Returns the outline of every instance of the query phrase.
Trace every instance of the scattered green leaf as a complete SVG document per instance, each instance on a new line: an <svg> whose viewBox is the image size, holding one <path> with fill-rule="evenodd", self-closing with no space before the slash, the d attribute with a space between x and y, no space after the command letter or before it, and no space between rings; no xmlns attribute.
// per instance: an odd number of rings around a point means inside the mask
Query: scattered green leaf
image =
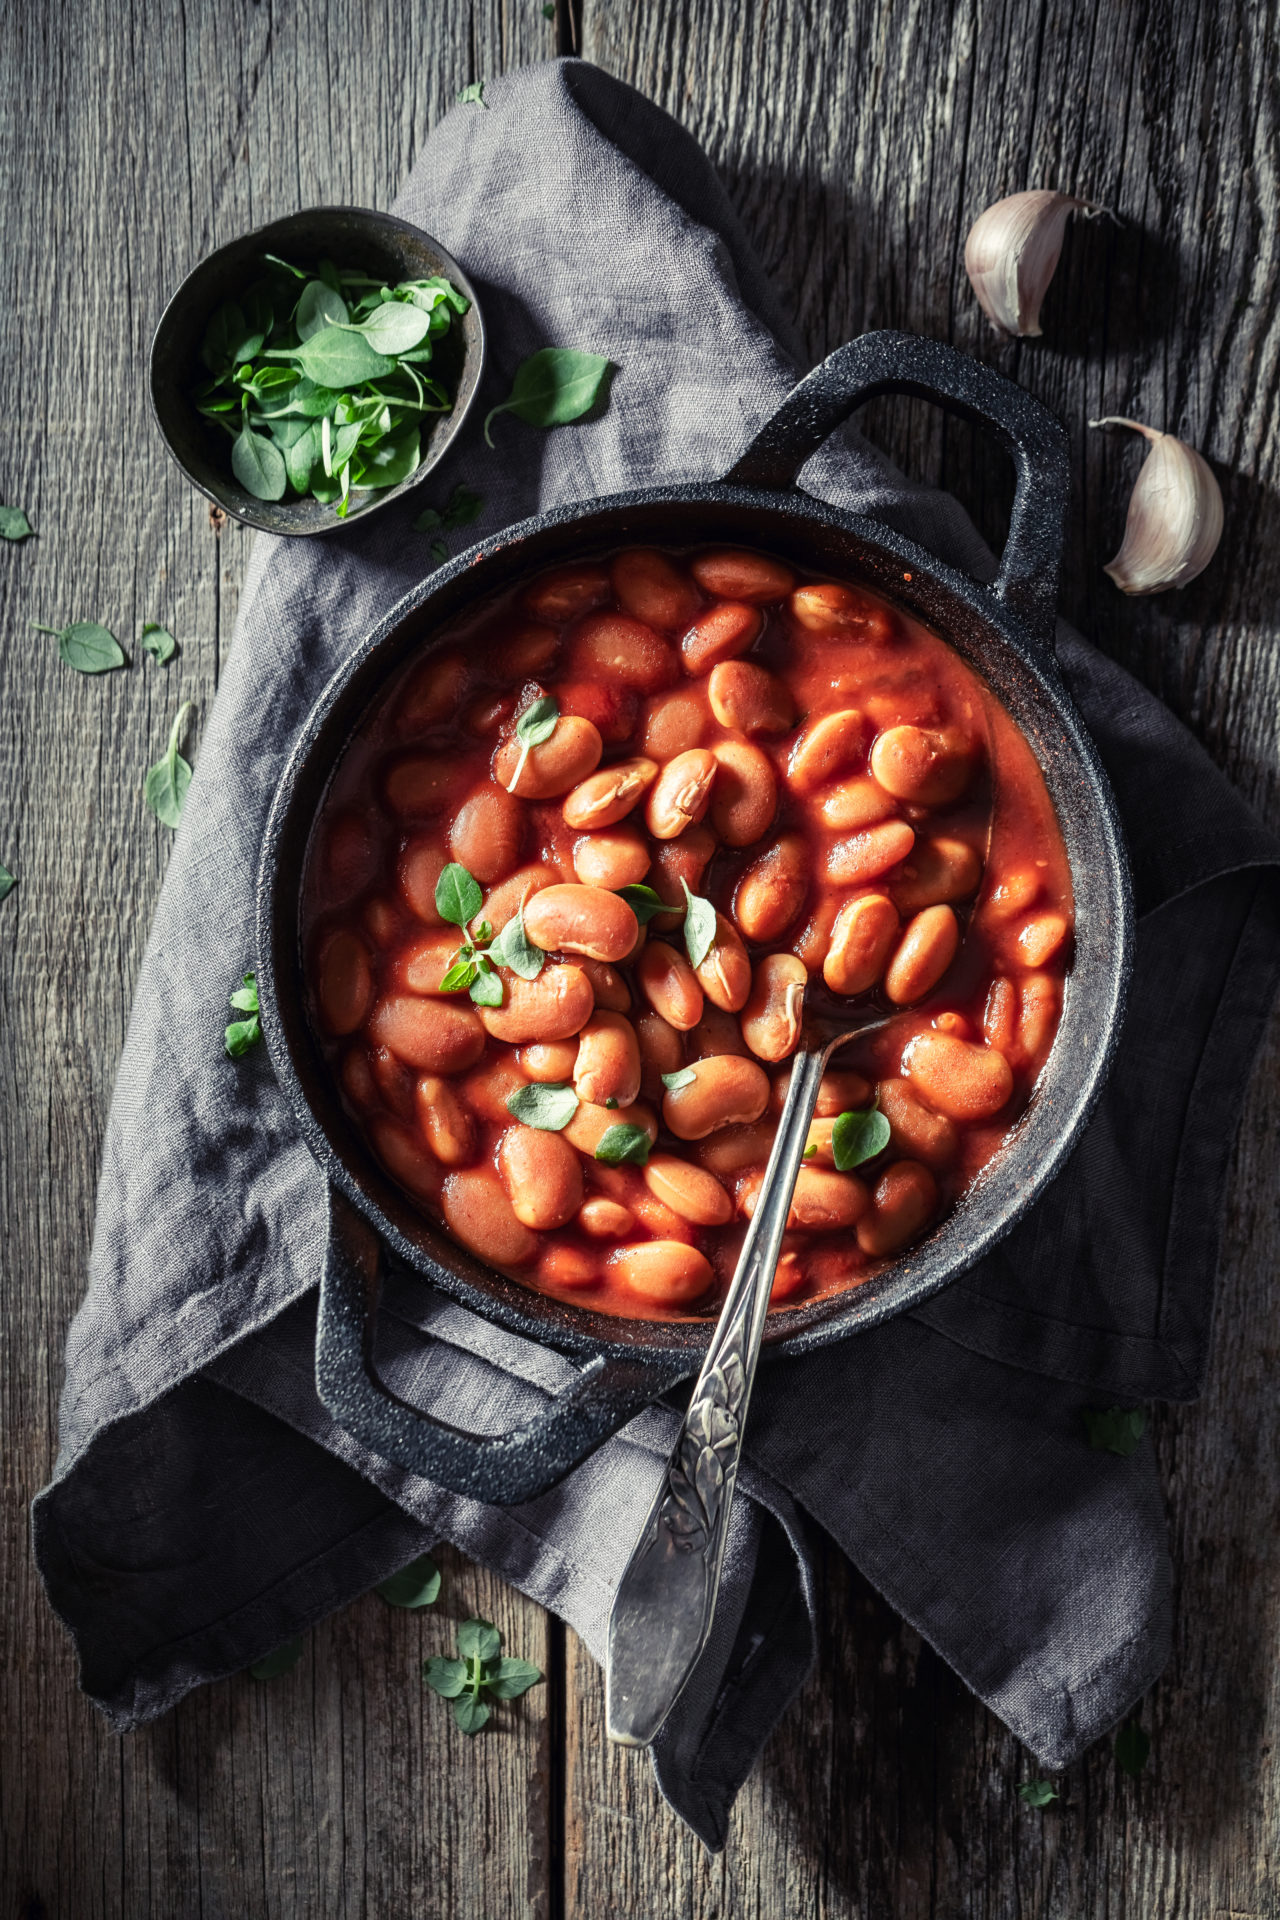
<svg viewBox="0 0 1280 1920"><path fill-rule="evenodd" d="M530 751L534 746L541 745L551 737L560 716L558 704L554 697L545 694L530 703L518 716L514 735L522 748L508 790L514 792L517 788Z"/></svg>
<svg viewBox="0 0 1280 1920"><path fill-rule="evenodd" d="M313 279L304 286L295 311L294 324L301 343L309 340L329 325L346 323L349 319L349 309L341 294L322 279Z"/></svg>
<svg viewBox="0 0 1280 1920"><path fill-rule="evenodd" d="M261 1681L273 1679L282 1675L296 1666L302 1657L303 1642L300 1636L288 1641L250 1666L249 1671L252 1677Z"/></svg>
<svg viewBox="0 0 1280 1920"><path fill-rule="evenodd" d="M80 673L95 674L126 666L126 658L113 634L98 622L74 622L61 629L32 621L32 627L51 634L58 638L60 658Z"/></svg>
<svg viewBox="0 0 1280 1920"><path fill-rule="evenodd" d="M17 884L16 876L2 864L0 864L0 901L6 898Z"/></svg>
<svg viewBox="0 0 1280 1920"><path fill-rule="evenodd" d="M605 356L566 348L542 348L526 359L516 371L509 398L491 410L484 421L484 437L488 445L493 446L489 428L493 418L510 410L529 425L545 428L572 422L590 411L599 397L611 364Z"/></svg>
<svg viewBox="0 0 1280 1920"><path fill-rule="evenodd" d="M443 508L427 507L414 522L415 529L424 532L446 532L471 523L477 518L483 507L483 497L459 482ZM448 549L443 539L436 539L431 543L430 552L438 564L448 557Z"/></svg>
<svg viewBox="0 0 1280 1920"><path fill-rule="evenodd" d="M568 1084L531 1083L520 1088L507 1098L506 1105L512 1116L527 1126L541 1130L560 1131L572 1120L579 1106L579 1096Z"/></svg>
<svg viewBox="0 0 1280 1920"><path fill-rule="evenodd" d="M404 1609L420 1609L434 1604L439 1595L442 1579L439 1569L429 1554L424 1554L376 1586L375 1591L392 1606Z"/></svg>
<svg viewBox="0 0 1280 1920"><path fill-rule="evenodd" d="M483 89L486 82L482 80L470 84L462 89L456 97L459 104L477 104L487 109L488 104L483 97Z"/></svg>
<svg viewBox="0 0 1280 1920"><path fill-rule="evenodd" d="M475 1004L490 1007L499 1007L503 1005L504 991L502 981L496 973L486 966L480 969L470 988L470 997Z"/></svg>
<svg viewBox="0 0 1280 1920"><path fill-rule="evenodd" d="M681 880L686 902L684 932L686 949L691 966L696 969L707 957L716 941L716 914L710 900L692 894L686 881Z"/></svg>
<svg viewBox="0 0 1280 1920"><path fill-rule="evenodd" d="M541 10L544 18L548 20L554 20L556 11L554 0L545 0Z"/></svg>
<svg viewBox="0 0 1280 1920"><path fill-rule="evenodd" d="M692 1067L687 1066L661 1076L662 1083L668 1090L676 1090L692 1083L696 1079L696 1075Z"/></svg>
<svg viewBox="0 0 1280 1920"><path fill-rule="evenodd" d="M163 626L155 622L145 622L142 627L139 644L143 652L149 653L162 665L167 664L174 656L177 650L177 642L170 632Z"/></svg>
<svg viewBox="0 0 1280 1920"><path fill-rule="evenodd" d="M1149 1736L1136 1720L1130 1720L1120 1730L1115 1739L1115 1759L1121 1770L1133 1777L1143 1772L1149 1758L1151 1744Z"/></svg>
<svg viewBox="0 0 1280 1920"><path fill-rule="evenodd" d="M608 1165L632 1164L643 1166L648 1162L651 1144L647 1131L642 1127L629 1123L617 1123L606 1129L595 1149L594 1158Z"/></svg>
<svg viewBox="0 0 1280 1920"><path fill-rule="evenodd" d="M658 914L684 911L672 907L661 899L654 889L642 883L633 883L615 890L631 906L641 927L645 925Z"/></svg>
<svg viewBox="0 0 1280 1920"><path fill-rule="evenodd" d="M1145 1410L1141 1407L1130 1409L1115 1406L1107 1410L1081 1409L1091 1448L1098 1450L1107 1450L1123 1457L1131 1456L1136 1450L1146 1430L1147 1418Z"/></svg>
<svg viewBox="0 0 1280 1920"><path fill-rule="evenodd" d="M1026 1782L1018 1787L1018 1795L1029 1807L1042 1808L1059 1799L1059 1795L1050 1782L1038 1779Z"/></svg>
<svg viewBox="0 0 1280 1920"><path fill-rule="evenodd" d="M546 952L529 941L525 930L523 908L505 924L490 946L490 956L496 965L505 966L525 980L536 978L546 962Z"/></svg>
<svg viewBox="0 0 1280 1920"><path fill-rule="evenodd" d="M836 1170L843 1172L849 1171L880 1154L888 1144L890 1136L889 1122L883 1114L875 1107L862 1111L845 1111L836 1118L832 1132L832 1152Z"/></svg>
<svg viewBox="0 0 1280 1920"><path fill-rule="evenodd" d="M444 921L464 927L479 914L483 900L482 890L470 872L459 863L449 863L442 870L435 891L436 910Z"/></svg>
<svg viewBox="0 0 1280 1920"><path fill-rule="evenodd" d="M478 1733L491 1717L492 1709L488 1699L509 1700L517 1698L544 1678L540 1670L527 1661L501 1655L502 1636L490 1622L472 1619L461 1624L457 1633L458 1658L435 1656L424 1663L423 1678L426 1685L442 1697L451 1701L453 1716L460 1730L470 1735Z"/></svg>
<svg viewBox="0 0 1280 1920"><path fill-rule="evenodd" d="M233 1059L239 1059L261 1040L262 1034L258 993L255 973L249 972L243 976L242 986L229 996L229 1004L234 1010L248 1014L248 1018L228 1025L225 1030L224 1042L226 1053Z"/></svg>
<svg viewBox="0 0 1280 1920"><path fill-rule="evenodd" d="M456 960L449 967L439 983L439 992L448 993L469 989L477 977L478 969L473 958L464 957Z"/></svg>
<svg viewBox="0 0 1280 1920"><path fill-rule="evenodd" d="M17 543L35 534L24 509L12 506L0 506L0 537Z"/></svg>
<svg viewBox="0 0 1280 1920"><path fill-rule="evenodd" d="M433 560L438 565L442 564L449 559L447 545L442 540L436 540L430 543L430 553Z"/></svg>
<svg viewBox="0 0 1280 1920"><path fill-rule="evenodd" d="M174 830L178 826L192 777L192 768L177 749L190 714L194 711L193 703L187 700L179 709L172 726L165 754L147 773L144 785L144 795L147 806L163 824Z"/></svg>

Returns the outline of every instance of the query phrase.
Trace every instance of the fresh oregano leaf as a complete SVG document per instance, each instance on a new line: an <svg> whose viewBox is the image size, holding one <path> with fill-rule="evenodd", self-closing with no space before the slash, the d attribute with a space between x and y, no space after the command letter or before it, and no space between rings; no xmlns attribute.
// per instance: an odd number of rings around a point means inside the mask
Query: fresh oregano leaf
<svg viewBox="0 0 1280 1920"><path fill-rule="evenodd" d="M573 1118L579 1106L579 1097L571 1086L561 1084L532 1083L522 1087L507 1098L506 1107L513 1117L532 1128L560 1132Z"/></svg>
<svg viewBox="0 0 1280 1920"><path fill-rule="evenodd" d="M528 940L524 925L523 907L519 912L508 921L490 947L490 956L497 965L506 967L523 979L536 979L546 961L546 953Z"/></svg>
<svg viewBox="0 0 1280 1920"><path fill-rule="evenodd" d="M458 92L457 99L459 104L477 104L486 109L488 104L483 97L483 90L485 82L481 80L470 84Z"/></svg>
<svg viewBox="0 0 1280 1920"><path fill-rule="evenodd" d="M270 439L253 431L246 421L233 444L231 462L234 476L250 495L262 501L273 502L283 498L288 482L288 477L284 457Z"/></svg>
<svg viewBox="0 0 1280 1920"><path fill-rule="evenodd" d="M444 508L428 507L414 520L414 529L425 532L446 531L471 523L479 516L484 504L483 497L460 483L453 490Z"/></svg>
<svg viewBox="0 0 1280 1920"><path fill-rule="evenodd" d="M423 1678L427 1686L443 1698L453 1699L461 1694L467 1680L467 1664L464 1660L434 1655L423 1664Z"/></svg>
<svg viewBox="0 0 1280 1920"><path fill-rule="evenodd" d="M344 297L319 278L307 282L299 299L294 316L294 325L301 342L307 341L330 325L348 323L349 311Z"/></svg>
<svg viewBox="0 0 1280 1920"><path fill-rule="evenodd" d="M1145 1410L1141 1407L1130 1409L1115 1406L1106 1410L1082 1408L1082 1416L1086 1426L1090 1446L1096 1450L1107 1450L1123 1457L1129 1457L1135 1452L1146 1430L1147 1418Z"/></svg>
<svg viewBox="0 0 1280 1920"><path fill-rule="evenodd" d="M1131 1720L1122 1727L1115 1740L1115 1758L1118 1766L1129 1775L1136 1776L1143 1771L1149 1758L1151 1745L1149 1736L1136 1720Z"/></svg>
<svg viewBox="0 0 1280 1920"><path fill-rule="evenodd" d="M530 751L534 746L541 745L551 737L560 716L558 702L551 695L543 695L530 703L517 718L515 736L522 748L508 791L514 792L517 788Z"/></svg>
<svg viewBox="0 0 1280 1920"><path fill-rule="evenodd" d="M229 1024L225 1029L224 1044L226 1053L233 1059L241 1057L261 1040L262 1033L255 973L249 972L243 976L243 985L229 996L229 1003L233 1009L247 1013L247 1019Z"/></svg>
<svg viewBox="0 0 1280 1920"><path fill-rule="evenodd" d="M685 943L690 965L696 969L705 959L715 943L716 935L716 912L710 901L692 894L686 881L681 880L686 902L684 929Z"/></svg>
<svg viewBox="0 0 1280 1920"><path fill-rule="evenodd" d="M687 1066L661 1076L662 1083L668 1090L677 1090L695 1081L696 1075L692 1067Z"/></svg>
<svg viewBox="0 0 1280 1920"><path fill-rule="evenodd" d="M832 1151L836 1170L843 1172L849 1171L880 1154L888 1144L890 1136L889 1121L877 1108L861 1111L845 1111L836 1118L832 1132Z"/></svg>
<svg viewBox="0 0 1280 1920"><path fill-rule="evenodd" d="M174 830L178 826L192 777L192 768L177 749L188 719L194 708L193 703L187 700L179 709L172 726L165 754L147 773L144 786L145 803L162 823Z"/></svg>
<svg viewBox="0 0 1280 1920"><path fill-rule="evenodd" d="M17 884L15 875L2 864L0 864L0 901L6 898Z"/></svg>
<svg viewBox="0 0 1280 1920"><path fill-rule="evenodd" d="M1042 1808L1059 1799L1059 1795L1050 1782L1038 1779L1023 1783L1018 1788L1018 1796L1027 1805L1034 1808Z"/></svg>
<svg viewBox="0 0 1280 1920"><path fill-rule="evenodd" d="M470 987L470 996L474 1004L490 1007L502 1007L504 992L502 981L496 973L488 969L481 969Z"/></svg>
<svg viewBox="0 0 1280 1920"><path fill-rule="evenodd" d="M302 1657L303 1642L300 1636L288 1641L250 1666L249 1671L253 1678L263 1681L279 1677L296 1666Z"/></svg>
<svg viewBox="0 0 1280 1920"><path fill-rule="evenodd" d="M486 1662L497 1658L501 1650L501 1634L493 1624L481 1619L472 1617L463 1622L458 1629L457 1642L459 1654L465 1659Z"/></svg>
<svg viewBox="0 0 1280 1920"><path fill-rule="evenodd" d="M442 1582L441 1572L429 1554L424 1554L376 1586L375 1591L392 1606L403 1609L419 1609L434 1604L439 1594Z"/></svg>
<svg viewBox="0 0 1280 1920"><path fill-rule="evenodd" d="M489 921L482 917L474 929L476 941L485 946L494 939L493 929Z"/></svg>
<svg viewBox="0 0 1280 1920"><path fill-rule="evenodd" d="M483 903L483 894L479 885L467 869L458 862L445 864L437 883L435 893L436 910L444 921L463 927L478 915Z"/></svg>
<svg viewBox="0 0 1280 1920"><path fill-rule="evenodd" d="M37 622L30 623L38 630L52 634L58 639L60 656L65 663L81 673L94 674L117 669L126 665L125 655L111 632L99 623L80 621L59 629Z"/></svg>
<svg viewBox="0 0 1280 1920"><path fill-rule="evenodd" d="M632 908L640 925L644 926L656 915L671 912L683 912L681 908L673 908L658 895L654 889L642 883L632 883L615 890Z"/></svg>
<svg viewBox="0 0 1280 1920"><path fill-rule="evenodd" d="M542 1671L530 1662L517 1658L502 1656L491 1674L483 1682L495 1698L504 1700L518 1698L543 1679Z"/></svg>
<svg viewBox="0 0 1280 1920"><path fill-rule="evenodd" d="M151 654L161 666L167 664L174 656L177 650L177 642L170 632L163 626L155 622L145 622L142 627L139 644L143 652Z"/></svg>
<svg viewBox="0 0 1280 1920"><path fill-rule="evenodd" d="M33 536L34 531L24 510L18 507L0 505L0 538L17 542Z"/></svg>
<svg viewBox="0 0 1280 1920"><path fill-rule="evenodd" d="M595 1149L594 1158L608 1165L632 1164L644 1166L649 1158L651 1143L647 1131L642 1127L628 1123L617 1123L606 1129Z"/></svg>
<svg viewBox="0 0 1280 1920"><path fill-rule="evenodd" d="M464 1733L474 1737L490 1719L492 1710L477 1692L466 1692L454 1701L451 1709L455 1722Z"/></svg>
<svg viewBox="0 0 1280 1920"><path fill-rule="evenodd" d="M484 437L488 445L494 446L489 429L494 417L509 410L532 426L547 428L579 419L591 409L599 396L611 363L604 356L567 348L541 348L517 368L509 398L491 410L484 421Z"/></svg>
<svg viewBox="0 0 1280 1920"><path fill-rule="evenodd" d="M449 993L470 988L477 975L478 969L473 959L459 958L452 963L440 981L438 991Z"/></svg>

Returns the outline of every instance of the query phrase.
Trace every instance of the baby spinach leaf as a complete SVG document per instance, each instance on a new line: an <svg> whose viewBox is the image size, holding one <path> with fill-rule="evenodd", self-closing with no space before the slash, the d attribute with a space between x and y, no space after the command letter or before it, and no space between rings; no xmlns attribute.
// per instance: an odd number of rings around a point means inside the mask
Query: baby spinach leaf
<svg viewBox="0 0 1280 1920"><path fill-rule="evenodd" d="M716 937L716 912L710 901L692 894L686 881L681 880L686 902L684 933L686 949L691 966L695 968L702 964L714 945Z"/></svg>
<svg viewBox="0 0 1280 1920"><path fill-rule="evenodd" d="M1096 1450L1107 1450L1123 1457L1129 1457L1135 1452L1146 1430L1147 1418L1145 1410L1141 1407L1129 1409L1115 1406L1107 1410L1082 1409L1082 1417L1086 1426L1090 1446Z"/></svg>
<svg viewBox="0 0 1280 1920"><path fill-rule="evenodd" d="M351 324L349 330L360 334L378 353L392 356L408 352L427 337L430 326L429 314L412 304L389 300L376 307L363 321Z"/></svg>
<svg viewBox="0 0 1280 1920"><path fill-rule="evenodd" d="M186 701L179 709L172 726L166 751L162 759L148 770L144 786L145 803L162 823L174 830L178 826L192 777L192 768L178 751L178 745L189 716L194 710L193 702Z"/></svg>
<svg viewBox="0 0 1280 1920"><path fill-rule="evenodd" d="M483 94L484 80L472 83L461 90L456 97L459 104L478 104L487 109L488 103L484 101Z"/></svg>
<svg viewBox="0 0 1280 1920"><path fill-rule="evenodd" d="M139 643L143 652L151 654L161 666L167 664L174 656L177 650L176 640L166 628L155 622L145 622L142 627Z"/></svg>
<svg viewBox="0 0 1280 1920"><path fill-rule="evenodd" d="M1115 1758L1118 1766L1126 1773L1135 1777L1143 1771L1149 1758L1151 1745L1150 1737L1136 1720L1131 1720L1122 1727L1115 1740Z"/></svg>
<svg viewBox="0 0 1280 1920"><path fill-rule="evenodd" d="M505 966L524 979L533 979L541 972L546 960L546 953L529 941L524 929L523 907L504 927L490 947L490 955L496 965Z"/></svg>
<svg viewBox="0 0 1280 1920"><path fill-rule="evenodd" d="M243 309L235 302L226 302L214 310L207 324L201 348L202 362L216 377L235 364L240 356L239 349L248 334Z"/></svg>
<svg viewBox="0 0 1280 1920"><path fill-rule="evenodd" d="M495 1698L505 1700L520 1697L543 1678L542 1671L530 1662L517 1658L503 1656L498 1659L491 1676L484 1683Z"/></svg>
<svg viewBox="0 0 1280 1920"><path fill-rule="evenodd" d="M317 277L306 284L299 299L294 316L294 325L301 341L306 342L328 326L347 323L349 319L348 306L341 294Z"/></svg>
<svg viewBox="0 0 1280 1920"><path fill-rule="evenodd" d="M642 1127L628 1123L617 1123L607 1128L596 1146L594 1158L608 1165L632 1164L644 1166L649 1158L651 1143L647 1131Z"/></svg>
<svg viewBox="0 0 1280 1920"><path fill-rule="evenodd" d="M543 743L551 737L560 716L559 704L552 696L544 695L532 701L517 718L515 736L522 749L509 788L512 793L516 790L532 747Z"/></svg>
<svg viewBox="0 0 1280 1920"><path fill-rule="evenodd" d="M1018 1789L1018 1795L1029 1807L1042 1808L1059 1799L1059 1795L1050 1782L1038 1779L1023 1783Z"/></svg>
<svg viewBox="0 0 1280 1920"><path fill-rule="evenodd" d="M863 1111L845 1111L836 1118L832 1132L832 1151L836 1169L842 1172L849 1171L880 1154L890 1141L890 1126L884 1114L874 1107Z"/></svg>
<svg viewBox="0 0 1280 1920"><path fill-rule="evenodd" d="M495 972L482 967L472 985L470 991L470 996L474 1004L491 1007L502 1007L504 992L502 981Z"/></svg>
<svg viewBox="0 0 1280 1920"><path fill-rule="evenodd" d="M303 1642L300 1636L288 1641L250 1666L249 1671L253 1678L262 1681L279 1677L297 1665L302 1657Z"/></svg>
<svg viewBox="0 0 1280 1920"><path fill-rule="evenodd" d="M13 506L0 506L0 537L10 541L18 542L33 536L34 531L24 510Z"/></svg>
<svg viewBox="0 0 1280 1920"><path fill-rule="evenodd" d="M661 1078L662 1084L670 1090L676 1090L694 1082L696 1075L692 1067L686 1066L667 1074L663 1074Z"/></svg>
<svg viewBox="0 0 1280 1920"><path fill-rule="evenodd" d="M255 973L249 972L243 976L242 987L228 996L231 1008L249 1015L247 1019L229 1024L225 1029L224 1044L226 1053L232 1058L240 1058L261 1040L262 1035Z"/></svg>
<svg viewBox="0 0 1280 1920"><path fill-rule="evenodd" d="M644 926L656 915L669 912L680 912L684 909L673 908L659 896L653 888L641 883L632 883L615 890L632 908L640 925Z"/></svg>
<svg viewBox="0 0 1280 1920"><path fill-rule="evenodd" d="M381 378L392 371L394 362L376 351L360 332L337 327L327 327L290 353L307 377L319 386L343 389Z"/></svg>
<svg viewBox="0 0 1280 1920"><path fill-rule="evenodd" d="M483 903L483 894L479 885L467 869L454 861L445 865L437 882L435 893L436 910L445 921L463 927L478 915Z"/></svg>
<svg viewBox="0 0 1280 1920"><path fill-rule="evenodd" d="M17 884L15 875L2 864L0 864L0 901L6 898Z"/></svg>
<svg viewBox="0 0 1280 1920"><path fill-rule="evenodd" d="M377 447L365 451L360 485L372 488L384 488L397 485L415 471L421 460L419 429L414 425L398 435L387 438Z"/></svg>
<svg viewBox="0 0 1280 1920"><path fill-rule="evenodd" d="M428 1687L444 1698L453 1699L460 1695L467 1680L467 1664L465 1660L434 1655L424 1663L423 1678Z"/></svg>
<svg viewBox="0 0 1280 1920"><path fill-rule="evenodd" d="M309 491L312 473L320 456L321 429L317 421L300 421L302 430L284 449L284 459L289 483L300 495Z"/></svg>
<svg viewBox="0 0 1280 1920"><path fill-rule="evenodd" d="M502 1640L499 1630L489 1622L478 1618L470 1618L459 1626L457 1636L458 1653L465 1659L485 1662L496 1659L500 1653Z"/></svg>
<svg viewBox="0 0 1280 1920"><path fill-rule="evenodd" d="M440 1571L429 1554L424 1554L376 1586L375 1591L391 1605L403 1609L419 1609L434 1604L439 1594L442 1582Z"/></svg>
<svg viewBox="0 0 1280 1920"><path fill-rule="evenodd" d="M517 368L509 398L489 412L484 423L484 438L490 446L494 445L489 430L491 421L502 412L513 411L529 425L547 428L579 419L592 408L600 394L611 363L606 357L568 348L541 348Z"/></svg>
<svg viewBox="0 0 1280 1920"><path fill-rule="evenodd" d="M579 1105L579 1097L571 1087L561 1084L531 1083L519 1089L507 1098L506 1105L512 1116L526 1125L539 1130L560 1131L572 1121Z"/></svg>
<svg viewBox="0 0 1280 1920"><path fill-rule="evenodd" d="M246 422L233 444L231 462L234 475L247 492L259 500L273 502L283 498L288 478L284 457L268 438L253 431Z"/></svg>
<svg viewBox="0 0 1280 1920"><path fill-rule="evenodd" d="M52 634L58 639L60 656L65 663L81 673L94 674L121 668L127 664L124 653L112 633L98 622L74 622L60 630L33 620L32 625L38 630Z"/></svg>

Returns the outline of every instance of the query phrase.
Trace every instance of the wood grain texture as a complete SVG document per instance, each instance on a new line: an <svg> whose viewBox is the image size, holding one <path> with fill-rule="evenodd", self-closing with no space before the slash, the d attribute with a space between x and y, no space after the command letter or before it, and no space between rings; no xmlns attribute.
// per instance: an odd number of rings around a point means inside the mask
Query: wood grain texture
<svg viewBox="0 0 1280 1920"><path fill-rule="evenodd" d="M52 1464L63 1337L81 1290L101 1126L169 836L143 810L139 785L183 697L209 710L249 544L234 524L217 536L150 429L140 374L165 295L201 253L247 227L309 201L385 201L461 84L551 52L569 35L530 0L405 8L386 0L133 0L132 7L8 3L0 53L7 299L0 308L0 498L29 506L40 540L0 551L0 856L21 882L0 911L0 1143L4 1599L0 1669L0 1920L117 1920L635 1914L1089 1920L1279 1915L1276 1639L1280 1638L1280 1423L1273 1386L1280 1317L1273 1279L1280 1247L1280 1038L1259 1064L1234 1169L1212 1390L1198 1407L1158 1416L1178 1575L1176 1656L1144 1712L1154 1756L1142 1780L1123 1780L1101 1748L1061 1781L1062 1803L1040 1815L1015 1799L1027 1756L833 1551L824 1558L822 1665L743 1793L726 1854L713 1862L662 1805L644 1759L605 1747L600 1675L570 1634L487 1576L447 1556L445 1615L487 1614L551 1679L470 1743L418 1682L420 1659L449 1645L449 1624L366 1600L312 1634L301 1667L268 1686L240 1678L206 1690L140 1736L113 1737L74 1691L70 1654L30 1569L25 1506ZM1060 0L694 0L668 7L582 0L581 50L665 104L710 150L815 356L869 326L905 326L954 340L1019 378L1068 421L1076 458L1065 610L1171 703L1273 824L1280 825L1277 505L1277 21L1274 6L1142 0L1122 8ZM1223 475L1228 531L1214 568L1185 594L1128 603L1104 579L1140 450L1084 425L1101 412L1131 413L1194 438ZM989 199L1027 184L1061 185L1107 202L1121 219L1073 229L1037 344L1001 346L983 326L959 265L966 226ZM908 470L954 487L997 543L1010 492L1001 456L923 407L882 403L867 426ZM135 659L129 672L88 681L68 672L27 620L105 619ZM169 623L183 648L167 672L135 654L142 619Z"/></svg>

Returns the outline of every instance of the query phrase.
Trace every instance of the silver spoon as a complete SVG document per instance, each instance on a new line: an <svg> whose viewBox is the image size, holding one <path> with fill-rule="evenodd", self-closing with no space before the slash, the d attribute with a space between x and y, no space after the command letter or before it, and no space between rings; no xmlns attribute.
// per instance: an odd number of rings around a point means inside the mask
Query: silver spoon
<svg viewBox="0 0 1280 1920"><path fill-rule="evenodd" d="M732 1281L663 1478L616 1595L610 1619L606 1714L608 1737L624 1745L648 1745L656 1736L702 1653L712 1627L747 1412L780 1249L823 1074L832 1053L852 1038L887 1024L887 1016L874 1007L855 1008L811 979L805 991L800 1039L776 1136Z"/></svg>

